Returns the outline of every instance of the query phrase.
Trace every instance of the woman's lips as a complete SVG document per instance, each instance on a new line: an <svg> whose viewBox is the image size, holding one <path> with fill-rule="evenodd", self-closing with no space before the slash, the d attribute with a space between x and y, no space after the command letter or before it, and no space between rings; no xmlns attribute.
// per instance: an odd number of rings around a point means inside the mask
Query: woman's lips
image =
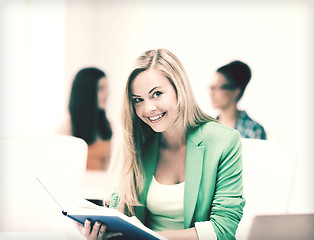
<svg viewBox="0 0 314 240"><path fill-rule="evenodd" d="M150 120L149 121L154 123L160 121L165 114L166 112L162 113L161 114L149 117L146 117Z"/></svg>

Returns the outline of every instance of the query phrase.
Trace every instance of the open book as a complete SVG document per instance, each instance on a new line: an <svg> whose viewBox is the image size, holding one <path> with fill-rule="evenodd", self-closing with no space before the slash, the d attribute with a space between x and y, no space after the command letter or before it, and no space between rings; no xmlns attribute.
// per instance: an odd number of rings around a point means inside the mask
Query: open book
<svg viewBox="0 0 314 240"><path fill-rule="evenodd" d="M121 232L123 236L116 237L113 239L142 240L140 239L151 240L168 240L159 234L148 228L139 222L125 215L118 211L119 210L99 206L88 201L84 199L78 199L71 196L65 196L65 193L60 196L60 192L53 191L53 189L48 187L46 183L44 184L38 177L37 179L38 181L60 207L63 214L68 217L74 220L83 225L86 219L90 219L93 225L97 221L98 221L107 225L107 232Z"/></svg>

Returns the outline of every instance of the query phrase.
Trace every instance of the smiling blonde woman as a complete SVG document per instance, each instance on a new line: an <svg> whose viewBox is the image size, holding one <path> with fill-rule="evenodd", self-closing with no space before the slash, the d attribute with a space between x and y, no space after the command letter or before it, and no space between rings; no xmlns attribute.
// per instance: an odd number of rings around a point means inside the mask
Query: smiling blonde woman
<svg viewBox="0 0 314 240"><path fill-rule="evenodd" d="M242 159L240 135L238 131L220 124L201 110L194 97L184 69L178 58L167 49L150 50L138 57L126 83L123 96L121 113L123 136L119 149L114 157L112 169L116 174L114 181L116 188L109 206L115 208L130 216L135 216L145 225L169 239L235 239L236 230L242 217L245 201L242 196ZM99 236L98 230L103 228L93 228L86 237ZM89 221L84 226L90 230ZM105 234L103 239L108 239L109 235Z"/></svg>

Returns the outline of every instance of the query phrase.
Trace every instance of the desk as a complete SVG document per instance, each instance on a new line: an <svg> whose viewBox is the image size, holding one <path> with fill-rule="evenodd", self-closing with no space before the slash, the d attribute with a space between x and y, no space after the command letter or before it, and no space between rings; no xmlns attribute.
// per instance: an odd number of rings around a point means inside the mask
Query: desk
<svg viewBox="0 0 314 240"><path fill-rule="evenodd" d="M42 239L49 240L64 240L66 239L65 236L55 232L0 232L0 239L3 240L44 240Z"/></svg>

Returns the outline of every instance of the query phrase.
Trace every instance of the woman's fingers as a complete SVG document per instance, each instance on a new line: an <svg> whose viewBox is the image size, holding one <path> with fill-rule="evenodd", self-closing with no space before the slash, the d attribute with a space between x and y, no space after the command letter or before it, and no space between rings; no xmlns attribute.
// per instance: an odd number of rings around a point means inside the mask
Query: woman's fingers
<svg viewBox="0 0 314 240"><path fill-rule="evenodd" d="M84 227L82 231L82 232L85 237L89 237L91 230L91 221L87 219L86 219L84 223Z"/></svg>
<svg viewBox="0 0 314 240"><path fill-rule="evenodd" d="M122 236L122 233L113 232L109 233L106 233L107 226L106 225L96 221L92 226L92 224L90 220L86 219L84 223L84 226L81 225L80 227L78 226L81 232L87 240L101 240L110 239L117 236Z"/></svg>
<svg viewBox="0 0 314 240"><path fill-rule="evenodd" d="M97 237L98 240L102 240L104 235L106 231L107 226L102 224L100 227L98 234L98 239Z"/></svg>
<svg viewBox="0 0 314 240"><path fill-rule="evenodd" d="M98 239L98 235L101 223L100 225L100 223L96 221L93 227L89 238L92 239Z"/></svg>

